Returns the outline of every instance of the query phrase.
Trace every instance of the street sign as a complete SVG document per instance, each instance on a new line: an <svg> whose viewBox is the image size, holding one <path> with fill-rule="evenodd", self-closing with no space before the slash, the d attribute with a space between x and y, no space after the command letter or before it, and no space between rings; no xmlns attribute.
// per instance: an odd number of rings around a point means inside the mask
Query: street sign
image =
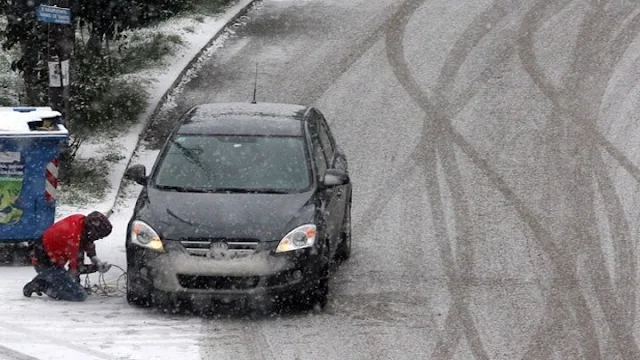
<svg viewBox="0 0 640 360"><path fill-rule="evenodd" d="M39 5L36 9L36 14L37 20L41 22L58 24L69 25L71 24L71 9L53 6L43 5Z"/></svg>

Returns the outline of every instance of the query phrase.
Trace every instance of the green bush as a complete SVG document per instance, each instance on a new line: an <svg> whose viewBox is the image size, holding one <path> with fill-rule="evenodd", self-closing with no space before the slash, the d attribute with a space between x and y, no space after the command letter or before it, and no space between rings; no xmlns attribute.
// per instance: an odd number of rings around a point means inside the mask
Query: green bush
<svg viewBox="0 0 640 360"><path fill-rule="evenodd" d="M145 107L147 102L147 94L143 86L129 80L118 78L107 61L81 52L77 50L74 65L75 77L70 90L70 114L69 125L70 131L78 136L89 132L109 130L116 128L126 127L137 121L139 115Z"/></svg>
<svg viewBox="0 0 640 360"><path fill-rule="evenodd" d="M134 34L123 40L118 49L112 57L113 71L123 74L133 73L155 64L161 63L164 58L174 52L178 46L183 44L182 38L178 35L168 35L161 33L149 33L145 34Z"/></svg>
<svg viewBox="0 0 640 360"><path fill-rule="evenodd" d="M130 126L136 122L147 104L147 94L143 86L133 81L115 77L108 69L106 62L98 60L91 60L78 57L74 66L76 77L71 85L69 102L71 116L68 120L67 125L70 131L71 139L62 156L62 163L59 174L61 181L78 183L78 179L90 178L95 164L85 159L79 162L75 158L75 154L78 149L87 138L96 133L118 135L128 131ZM102 183L94 179L92 183L97 189ZM91 195L102 195L95 191Z"/></svg>
<svg viewBox="0 0 640 360"><path fill-rule="evenodd" d="M146 94L141 86L134 83L119 79L115 79L105 76L93 76L93 83L79 82L73 87L73 94L70 98L71 111L70 130L76 133L111 130L115 128L128 127L138 120L139 115L146 105Z"/></svg>
<svg viewBox="0 0 640 360"><path fill-rule="evenodd" d="M105 174L109 172L108 162L104 159L82 159L78 158L71 162L64 162L64 172L60 171L61 190L58 202L70 205L84 205L88 202L94 199L100 199L104 197L109 186L109 181Z"/></svg>
<svg viewBox="0 0 640 360"><path fill-rule="evenodd" d="M0 106L14 106L19 105L19 101L20 78L18 73L11 71L11 61L10 54L6 52L0 52Z"/></svg>

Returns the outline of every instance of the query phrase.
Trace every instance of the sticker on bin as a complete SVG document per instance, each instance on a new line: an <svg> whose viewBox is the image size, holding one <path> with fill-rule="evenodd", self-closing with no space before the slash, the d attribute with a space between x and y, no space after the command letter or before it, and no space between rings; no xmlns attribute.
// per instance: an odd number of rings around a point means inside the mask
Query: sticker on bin
<svg viewBox="0 0 640 360"><path fill-rule="evenodd" d="M46 171L45 199L48 201L55 201L57 196L58 176L59 163L59 159L56 158L47 164Z"/></svg>
<svg viewBox="0 0 640 360"><path fill-rule="evenodd" d="M23 215L23 211L17 204L17 199L19 198L23 184L24 176L24 164L21 160L21 156L19 152L0 152L0 225L10 225L18 223Z"/></svg>

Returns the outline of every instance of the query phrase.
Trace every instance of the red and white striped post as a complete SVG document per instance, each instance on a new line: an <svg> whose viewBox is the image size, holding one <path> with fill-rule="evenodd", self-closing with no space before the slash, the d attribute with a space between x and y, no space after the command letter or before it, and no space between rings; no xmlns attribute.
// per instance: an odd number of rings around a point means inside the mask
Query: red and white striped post
<svg viewBox="0 0 640 360"><path fill-rule="evenodd" d="M45 199L48 201L55 201L57 196L58 178L59 159L55 157L52 161L47 164L46 169Z"/></svg>

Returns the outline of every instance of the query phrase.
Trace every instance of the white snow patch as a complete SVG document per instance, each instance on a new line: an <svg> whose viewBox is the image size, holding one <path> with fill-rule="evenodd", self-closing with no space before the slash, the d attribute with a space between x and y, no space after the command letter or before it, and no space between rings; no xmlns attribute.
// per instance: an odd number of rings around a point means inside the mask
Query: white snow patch
<svg viewBox="0 0 640 360"><path fill-rule="evenodd" d="M14 111L14 107L0 107L0 133L9 133L22 136L27 134L32 135L52 134L67 135L68 132L64 126L59 126L57 130L47 131L31 130L29 126L30 122L42 121L44 119L52 119L61 116L61 113L57 111L52 111L51 108L38 108L34 111L26 112L22 112Z"/></svg>
<svg viewBox="0 0 640 360"><path fill-rule="evenodd" d="M30 129L27 120L22 116L14 114L11 114L11 116L8 115L0 116L0 133L4 132L13 133L29 133Z"/></svg>

